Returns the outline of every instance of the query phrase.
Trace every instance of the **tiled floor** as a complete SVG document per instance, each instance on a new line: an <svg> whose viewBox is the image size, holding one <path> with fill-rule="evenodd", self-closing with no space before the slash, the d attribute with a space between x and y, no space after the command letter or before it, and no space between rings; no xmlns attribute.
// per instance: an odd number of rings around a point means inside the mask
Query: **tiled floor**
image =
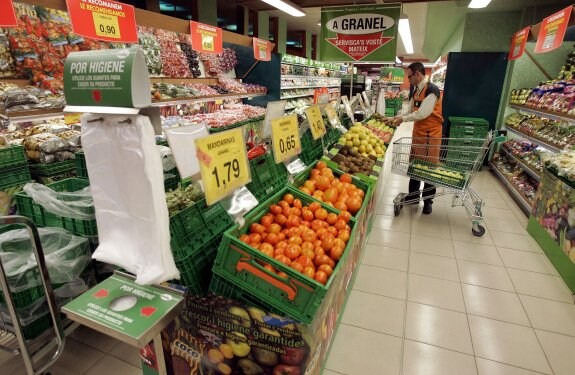
<svg viewBox="0 0 575 375"><path fill-rule="evenodd" d="M472 185L486 201L485 212L487 233L481 238L472 236L469 218L461 207L450 208L450 199L436 198L433 215L421 215L421 206L404 209L399 217L394 217L391 202L394 196L406 188L408 179L388 174L387 182L380 192L381 198L374 224L354 285L328 360L324 375L531 375L539 374L575 375L575 308L572 295L538 246L525 231L527 219L489 171L482 171ZM65 354L51 370L52 375L101 375L128 375L141 373L137 350L83 328L76 331L68 341ZM0 375L25 374L20 359L0 355ZM398 134L409 132L409 127Z"/></svg>

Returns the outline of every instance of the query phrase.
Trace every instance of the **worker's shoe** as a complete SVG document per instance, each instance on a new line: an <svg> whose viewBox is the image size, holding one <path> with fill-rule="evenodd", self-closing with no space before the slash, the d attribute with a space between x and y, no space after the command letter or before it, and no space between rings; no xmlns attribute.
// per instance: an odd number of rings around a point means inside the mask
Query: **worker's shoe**
<svg viewBox="0 0 575 375"><path fill-rule="evenodd" d="M422 213L428 215L432 213L432 203L430 202L425 201Z"/></svg>

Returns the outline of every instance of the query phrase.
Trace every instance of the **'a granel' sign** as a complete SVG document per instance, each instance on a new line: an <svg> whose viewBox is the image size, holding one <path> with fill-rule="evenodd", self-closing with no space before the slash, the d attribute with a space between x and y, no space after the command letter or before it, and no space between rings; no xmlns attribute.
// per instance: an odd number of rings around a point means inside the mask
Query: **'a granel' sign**
<svg viewBox="0 0 575 375"><path fill-rule="evenodd" d="M322 31L320 53L320 61L395 61L396 51L398 23L400 12L400 7L397 3L387 5L372 5L350 6L326 7L322 8Z"/></svg>

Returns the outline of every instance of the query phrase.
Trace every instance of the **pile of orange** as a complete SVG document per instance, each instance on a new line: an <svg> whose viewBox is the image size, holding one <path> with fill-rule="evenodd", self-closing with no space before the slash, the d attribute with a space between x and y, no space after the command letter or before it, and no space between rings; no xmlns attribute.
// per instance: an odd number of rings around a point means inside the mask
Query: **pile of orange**
<svg viewBox="0 0 575 375"><path fill-rule="evenodd" d="M354 215L359 211L362 205L364 196L364 191L352 184L352 176L349 174L342 174L339 179L335 177L333 171L327 167L325 162L319 161L311 172L309 178L298 190L312 196L318 200L341 211L347 211Z"/></svg>
<svg viewBox="0 0 575 375"><path fill-rule="evenodd" d="M317 202L313 202L308 205L303 205L302 201L287 193L278 203L270 206L269 212L262 217L259 222L251 224L248 234L241 235L240 240L270 257L322 284L326 284L341 257L350 238L351 230L349 223L352 215L347 211L342 211L338 214L330 213ZM263 263L264 268L282 277L288 277L285 273L277 270L269 264Z"/></svg>

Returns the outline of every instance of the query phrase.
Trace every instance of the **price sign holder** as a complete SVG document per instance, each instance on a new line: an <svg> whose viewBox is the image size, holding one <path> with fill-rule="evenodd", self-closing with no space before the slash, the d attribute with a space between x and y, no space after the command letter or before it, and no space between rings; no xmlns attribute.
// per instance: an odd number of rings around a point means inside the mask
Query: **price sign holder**
<svg viewBox="0 0 575 375"><path fill-rule="evenodd" d="M190 20L191 43L194 50L201 53L209 53L220 54L223 50L223 36L221 28L197 22Z"/></svg>
<svg viewBox="0 0 575 375"><path fill-rule="evenodd" d="M534 51L536 53L543 53L551 51L561 46L563 42L569 22L573 7L571 4L570 6L562 10L547 17L542 21Z"/></svg>
<svg viewBox="0 0 575 375"><path fill-rule="evenodd" d="M290 160L285 162L285 165L288 172L288 177L289 183L293 183L294 181L294 177L306 168L306 164L299 158L294 158Z"/></svg>
<svg viewBox="0 0 575 375"><path fill-rule="evenodd" d="M272 120L272 142L274 157L276 164L292 159L301 152L301 141L300 139L297 115L293 114L291 115L282 117Z"/></svg>
<svg viewBox="0 0 575 375"><path fill-rule="evenodd" d="M326 134L326 129L320 109L318 105L314 105L309 107L305 110L311 132L314 140L321 138Z"/></svg>
<svg viewBox="0 0 575 375"><path fill-rule="evenodd" d="M244 216L259 204L258 200L244 185L234 191L232 194L224 198L220 201L223 207L228 213L234 222L236 222L241 228L245 223Z"/></svg>
<svg viewBox="0 0 575 375"><path fill-rule="evenodd" d="M200 169L199 160L195 157L196 151L195 140L209 135L208 128L204 125L191 125L165 129L167 139L175 159L177 168L182 179L190 177L193 180L199 180Z"/></svg>
<svg viewBox="0 0 575 375"><path fill-rule="evenodd" d="M264 121L263 138L270 138L272 134L271 131L271 124L272 120L279 118L283 116L285 112L285 107L288 100L282 100L278 101L268 102L266 109L266 112Z"/></svg>
<svg viewBox="0 0 575 375"><path fill-rule="evenodd" d="M353 123L354 119L354 115L348 98L346 97L348 96L342 96L341 98L344 105L345 110L347 115Z"/></svg>
<svg viewBox="0 0 575 375"><path fill-rule="evenodd" d="M254 59L260 61L271 61L271 53L273 48L271 42L261 39L257 38L253 38Z"/></svg>
<svg viewBox="0 0 575 375"><path fill-rule="evenodd" d="M196 155L199 160L201 177L203 182L205 195L207 204L210 205L221 200L243 186L251 182L250 169L246 152L244 136L242 128L236 128L195 140L196 150Z"/></svg>

